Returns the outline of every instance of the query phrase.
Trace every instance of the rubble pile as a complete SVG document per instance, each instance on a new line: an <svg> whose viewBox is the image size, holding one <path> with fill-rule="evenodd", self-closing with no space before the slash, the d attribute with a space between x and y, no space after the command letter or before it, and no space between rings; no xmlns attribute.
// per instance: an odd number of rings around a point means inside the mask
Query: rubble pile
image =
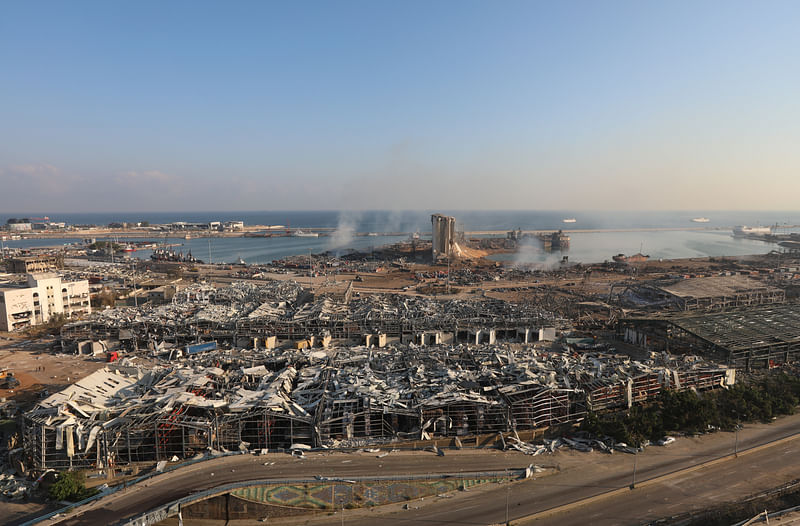
<svg viewBox="0 0 800 526"><path fill-rule="evenodd" d="M220 350L144 369L120 365L110 366L41 401L35 408L24 415L23 443L29 464L39 469L116 465L139 461L157 461L174 457L187 458L209 450L289 448L294 444L335 445L474 435L532 429L580 420L588 409L630 406L656 396L662 388L707 389L731 385L734 372L696 358L676 359L657 354L644 363L613 354L562 352L510 344L439 346L434 352L414 345L381 348Z"/></svg>
<svg viewBox="0 0 800 526"><path fill-rule="evenodd" d="M129 352L151 341L155 347L163 339L177 344L213 340L239 346L239 339L274 337L280 340L297 340L326 335L339 340L361 340L365 334L383 333L390 337L411 340L426 331L464 332L462 341L470 340L469 332L494 330L503 331L502 339L519 341L519 331L538 330L541 326L567 327L567 321L530 302L516 304L494 299L474 300L436 300L406 295L371 295L353 299L347 302L328 297L313 298L296 282L276 281L260 284L238 282L219 288L204 284L195 284L177 291L171 304L108 309L95 312L83 321L66 324L61 330L62 346L65 351L77 348L81 341L108 339L126 340Z"/></svg>

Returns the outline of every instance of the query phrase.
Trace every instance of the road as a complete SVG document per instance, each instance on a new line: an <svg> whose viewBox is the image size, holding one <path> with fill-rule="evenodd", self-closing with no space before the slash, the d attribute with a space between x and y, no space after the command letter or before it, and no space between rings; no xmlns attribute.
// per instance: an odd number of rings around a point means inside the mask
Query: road
<svg viewBox="0 0 800 526"><path fill-rule="evenodd" d="M109 524L170 502L194 492L233 482L249 480L311 477L319 475L336 477L417 474L521 468L532 462L542 465L559 465L560 473L539 479L476 491L460 492L450 499L428 499L405 510L390 506L377 511L348 511L348 524L374 524L377 515L384 524L493 524L505 521L507 493L509 505L509 516L512 520L532 515L615 489L627 487L631 483L635 461L639 482L696 465L734 452L735 433L718 433L702 437L682 438L667 447L650 447L636 457L618 452L612 455L596 452L559 451L555 455L531 457L512 452L463 450L449 451L441 458L427 452L396 452L379 459L374 454L317 452L308 454L304 461L280 454L257 457L246 455L215 459L176 470L110 496L83 510L81 514L50 524L80 525ZM800 439L788 443L779 455L753 454L754 466L746 456L720 464L710 472L712 477L751 479L766 484L763 489L780 484L768 478L752 478L761 461L768 471L779 468L797 473L794 459L800 458ZM770 425L754 424L739 432L737 447L741 450L800 433L800 414L780 419ZM303 517L302 522L312 524L339 523L340 517L320 516L315 518ZM670 510L683 505L680 495L674 493L659 509ZM638 489L630 494L637 506L647 506L648 513L659 515L659 511L648 503L642 504L637 496L646 494ZM716 499L728 497L729 493L716 486ZM618 516L609 523L636 523L638 520L622 521ZM598 509L603 500L582 510ZM742 491L750 491L754 486L741 486ZM275 462L274 466L264 466L264 462Z"/></svg>

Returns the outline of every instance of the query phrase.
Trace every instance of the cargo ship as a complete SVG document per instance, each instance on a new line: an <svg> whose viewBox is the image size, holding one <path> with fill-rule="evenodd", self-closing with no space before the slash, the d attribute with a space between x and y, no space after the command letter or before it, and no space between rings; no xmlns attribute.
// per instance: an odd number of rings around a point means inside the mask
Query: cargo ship
<svg viewBox="0 0 800 526"><path fill-rule="evenodd" d="M563 223L576 223L576 218L567 218L562 220Z"/></svg>
<svg viewBox="0 0 800 526"><path fill-rule="evenodd" d="M291 235L294 237L319 237L319 234L314 232L305 232L301 230L297 230Z"/></svg>
<svg viewBox="0 0 800 526"><path fill-rule="evenodd" d="M696 217L698 218L693 218L692 217L691 222L698 223L706 223L710 222L710 219L705 217Z"/></svg>
<svg viewBox="0 0 800 526"><path fill-rule="evenodd" d="M771 235L773 231L773 227L753 227L742 225L734 227L733 232L733 237L757 237L767 235Z"/></svg>

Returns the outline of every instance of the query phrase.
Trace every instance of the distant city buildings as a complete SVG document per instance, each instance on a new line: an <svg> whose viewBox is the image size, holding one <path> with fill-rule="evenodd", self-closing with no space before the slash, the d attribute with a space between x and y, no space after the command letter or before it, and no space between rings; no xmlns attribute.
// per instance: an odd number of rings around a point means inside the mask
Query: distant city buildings
<svg viewBox="0 0 800 526"><path fill-rule="evenodd" d="M66 223L62 222L51 222L48 217L44 217L40 218L11 218L6 221L6 230L13 232L24 232L48 230L57 230L66 228Z"/></svg>

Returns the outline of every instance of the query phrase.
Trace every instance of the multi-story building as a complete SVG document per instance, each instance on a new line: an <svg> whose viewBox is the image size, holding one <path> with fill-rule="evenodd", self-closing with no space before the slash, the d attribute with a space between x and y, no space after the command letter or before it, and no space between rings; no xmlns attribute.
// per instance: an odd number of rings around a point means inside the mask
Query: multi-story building
<svg viewBox="0 0 800 526"><path fill-rule="evenodd" d="M45 272L63 268L64 264L64 259L63 254L55 254L53 255L42 255L12 258L8 260L7 266L9 272L16 273L34 273Z"/></svg>
<svg viewBox="0 0 800 526"><path fill-rule="evenodd" d="M88 280L63 282L59 275L54 273L27 274L27 284L0 288L0 330L11 331L45 323L57 314L63 314L71 318L91 313Z"/></svg>

